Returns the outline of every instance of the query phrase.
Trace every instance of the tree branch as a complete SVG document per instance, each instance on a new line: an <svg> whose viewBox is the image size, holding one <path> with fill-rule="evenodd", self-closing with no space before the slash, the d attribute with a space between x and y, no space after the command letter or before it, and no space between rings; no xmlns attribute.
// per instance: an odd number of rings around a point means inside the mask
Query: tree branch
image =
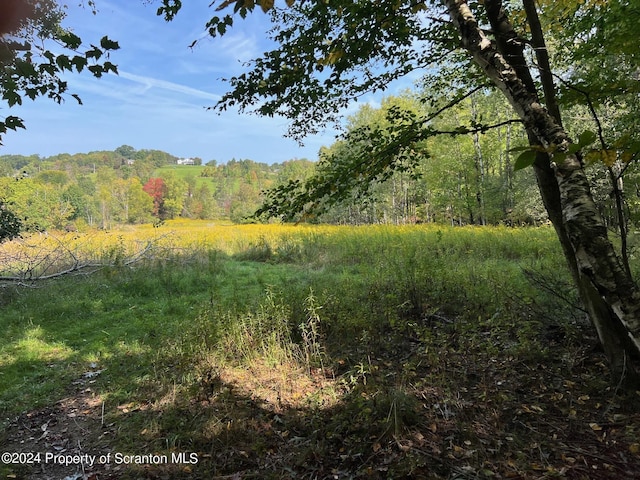
<svg viewBox="0 0 640 480"><path fill-rule="evenodd" d="M152 258L151 253L158 241L167 235L162 236L148 241L143 248L122 259L116 260L106 258L102 261L82 260L81 255L67 247L63 241L54 237L52 237L58 245L50 251L42 249L34 254L21 257L14 254L5 254L2 263L9 266L9 272L0 276L0 287L11 285L32 286L37 282L63 277L72 274L83 274L90 275L106 267L123 266L130 266L147 259ZM9 273L12 268L14 273ZM64 266L59 265L64 262Z"/></svg>

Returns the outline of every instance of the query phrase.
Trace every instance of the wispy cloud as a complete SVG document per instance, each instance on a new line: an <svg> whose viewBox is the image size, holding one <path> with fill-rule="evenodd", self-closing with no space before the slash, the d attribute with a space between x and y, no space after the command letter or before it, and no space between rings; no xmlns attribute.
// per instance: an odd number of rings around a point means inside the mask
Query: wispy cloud
<svg viewBox="0 0 640 480"><path fill-rule="evenodd" d="M315 159L320 146L333 143L333 132L308 138L303 149L282 135L286 132L286 120L281 118L263 118L251 115L240 115L231 110L216 114L205 109L218 101L229 86L219 81L219 77L228 77L239 74L243 70L242 63L257 57L271 47L264 34L266 17L257 15L239 22L223 37L212 39L205 37L204 24L214 12L207 7L210 2L184 2L184 10L171 25L155 16L155 7L138 0L99 0L99 14L93 16L89 10L76 7L77 2L69 2L67 24L86 41L95 43L104 33L120 42L121 49L112 53L110 60L119 66L119 75L107 75L97 80L85 71L81 74L65 74L70 93L78 93L84 102L81 106L71 99L61 106L42 98L35 102L26 102L10 112L24 119L28 130L6 133L0 154L15 153L49 155L65 152L83 152L114 148L125 143L138 149L155 148L181 156L197 156L206 160L214 158L222 162L232 158L247 158L268 163L303 157ZM187 48L196 37L202 40L192 49Z"/></svg>
<svg viewBox="0 0 640 480"><path fill-rule="evenodd" d="M119 71L119 77L123 78L136 83L143 87L142 93L155 88L178 93L188 96L211 101L218 101L221 97L215 94L180 84L152 77L133 74L125 71Z"/></svg>
<svg viewBox="0 0 640 480"><path fill-rule="evenodd" d="M254 59L261 53L255 36L246 34L232 34L223 37L218 40L218 44L212 44L212 47L220 50L227 57L239 62L245 62Z"/></svg>

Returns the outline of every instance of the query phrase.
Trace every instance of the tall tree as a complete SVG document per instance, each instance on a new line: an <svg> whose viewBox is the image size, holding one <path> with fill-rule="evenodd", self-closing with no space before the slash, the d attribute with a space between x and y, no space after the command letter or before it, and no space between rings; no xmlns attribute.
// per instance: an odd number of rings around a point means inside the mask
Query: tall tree
<svg viewBox="0 0 640 480"><path fill-rule="evenodd" d="M166 219L165 214L164 203L167 192L167 188L163 178L150 178L144 185L143 190L153 199L153 210L152 214L160 219Z"/></svg>
<svg viewBox="0 0 640 480"><path fill-rule="evenodd" d="M185 200L185 195L187 192L187 183L172 172L164 173L161 179L164 184L164 194L162 204L162 212L161 219L172 219L182 214Z"/></svg>
<svg viewBox="0 0 640 480"><path fill-rule="evenodd" d="M63 228L75 214L75 210L73 206L65 197L63 190L33 178L24 178L18 179L6 177L0 179L0 187L11 207L11 211L18 218L23 229L27 231L40 231L52 228Z"/></svg>
<svg viewBox="0 0 640 480"><path fill-rule="evenodd" d="M266 115L283 115L291 120L290 134L298 138L335 119L340 109L364 93L382 89L391 81L414 71L438 70L441 76L454 74L456 89L449 89L450 99L425 116L401 109L390 112L390 127L350 132L356 146L348 162L325 162L312 179L284 186L272 192L263 211L273 216L308 209L308 205L326 205L371 181L385 179L412 160L412 145L438 133L430 124L439 113L481 87L497 89L507 99L517 120L526 128L530 149L518 159L518 167L533 166L546 209L554 226L583 301L608 356L614 379L637 385L638 377L632 362L640 355L640 292L607 237L607 232L591 195L590 186L583 167L583 150L594 140L587 134L574 141L564 128L547 42L554 32L546 28L535 0L523 0L521 6L497 0L470 2L466 0L369 2L339 0L286 2L290 8L274 8L273 0L228 0L220 3L218 11L230 6L242 18L258 5L274 19L271 35L277 46L252 63L250 71L230 79L231 89L217 106L221 109L236 106ZM582 16L598 15L610 26L606 8L597 7L602 2L559 2ZM234 21L234 13L213 17L207 25L212 36L224 34ZM159 12L170 19L179 11L181 2L164 0ZM459 127L461 134L490 129L491 125L478 123ZM627 38L637 38L637 27L625 22ZM628 2L612 0L606 4L616 4L614 11L621 11ZM563 45L571 51L571 42Z"/></svg>

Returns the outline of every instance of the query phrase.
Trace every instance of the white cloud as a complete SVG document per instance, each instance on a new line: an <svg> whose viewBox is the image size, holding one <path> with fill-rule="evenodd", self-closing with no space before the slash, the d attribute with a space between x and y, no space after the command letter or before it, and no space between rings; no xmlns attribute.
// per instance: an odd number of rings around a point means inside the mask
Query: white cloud
<svg viewBox="0 0 640 480"><path fill-rule="evenodd" d="M192 97L215 102L220 100L220 96L215 94L180 84L152 77L133 74L125 71L119 71L119 77L129 80L144 87L141 93L146 93L147 91L155 88L178 93Z"/></svg>
<svg viewBox="0 0 640 480"><path fill-rule="evenodd" d="M63 105L58 105L45 98L11 109L10 113L24 118L27 131L9 132L4 136L0 154L38 154L48 156L66 152L72 153L115 148L125 143L137 149L150 148L163 150L175 155L227 161L231 158L246 158L269 163L304 157L315 160L319 147L333 143L333 133L306 138L304 149L282 135L286 132L286 120L279 118L265 118L228 111L219 115L204 108L218 101L228 87L216 77L235 75L242 70L241 63L256 57L269 48L264 32L265 17L259 14L237 24L223 37L212 39L202 37L205 23L214 10L206 8L210 2L184 2L184 10L173 23L168 24L156 17L154 5L143 5L140 0L101 0L97 2L100 11L97 16L70 3L68 19L64 22L87 41L93 43L105 34L121 43L121 50L113 52L110 60L119 66L119 76L109 74L95 80L88 72L65 75L71 93L78 93L84 102L81 107L71 98ZM203 38L192 51L188 47L194 38Z"/></svg>

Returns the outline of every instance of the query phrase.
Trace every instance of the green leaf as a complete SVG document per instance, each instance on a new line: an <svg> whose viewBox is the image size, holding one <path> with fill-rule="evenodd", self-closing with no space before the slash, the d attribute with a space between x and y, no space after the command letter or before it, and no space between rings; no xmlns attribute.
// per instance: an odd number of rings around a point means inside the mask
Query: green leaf
<svg viewBox="0 0 640 480"><path fill-rule="evenodd" d="M627 150L633 154L639 153L640 151L640 141L636 141L631 144Z"/></svg>
<svg viewBox="0 0 640 480"><path fill-rule="evenodd" d="M15 90L7 90L3 95L3 99L7 101L7 102L10 108L11 107L17 104L20 105L22 104L22 100L21 95L16 92Z"/></svg>
<svg viewBox="0 0 640 480"><path fill-rule="evenodd" d="M519 147L515 147L508 150L508 152L512 153L517 152L531 151L531 146L523 146Z"/></svg>
<svg viewBox="0 0 640 480"><path fill-rule="evenodd" d="M103 67L105 72L109 72L110 71L116 74L118 74L117 66L116 65L112 63L107 61L108 62L104 62Z"/></svg>
<svg viewBox="0 0 640 480"><path fill-rule="evenodd" d="M50 75L53 76L57 73L58 69L55 64L39 64L39 69L41 73L45 73Z"/></svg>
<svg viewBox="0 0 640 480"><path fill-rule="evenodd" d="M579 144L572 144L568 146L567 152L571 154L575 154L576 153L582 149L582 146Z"/></svg>
<svg viewBox="0 0 640 480"><path fill-rule="evenodd" d="M92 49L91 49L86 52L85 51L85 56L87 59L92 58L98 59L102 56L103 52L98 48L92 45Z"/></svg>
<svg viewBox="0 0 640 480"><path fill-rule="evenodd" d="M120 48L119 43L115 41L110 40L107 36L105 36L100 40L100 44L103 49L108 50L116 50Z"/></svg>
<svg viewBox="0 0 640 480"><path fill-rule="evenodd" d="M9 116L5 118L4 123L6 127L13 130L17 130L17 128L21 128L23 129L25 128L23 122L19 117L13 116Z"/></svg>
<svg viewBox="0 0 640 480"><path fill-rule="evenodd" d="M87 67L90 72L97 78L101 78L103 73L104 73L102 66L98 65L92 65Z"/></svg>
<svg viewBox="0 0 640 480"><path fill-rule="evenodd" d="M553 156L553 160L557 163L561 163L562 162L567 158L568 154L569 153L560 152L559 153L555 153ZM573 152L568 152L571 153L575 153Z"/></svg>
<svg viewBox="0 0 640 480"><path fill-rule="evenodd" d="M72 65L71 61L68 56L64 55L59 55L56 59L56 63L61 70L72 70Z"/></svg>
<svg viewBox="0 0 640 480"><path fill-rule="evenodd" d="M64 33L58 36L58 39L65 44L66 47L70 49L75 50L80 47L82 41L80 37L69 31L65 31Z"/></svg>
<svg viewBox="0 0 640 480"><path fill-rule="evenodd" d="M535 161L537 153L533 150L529 149L524 151L519 155L514 164L514 172L528 167L532 165Z"/></svg>
<svg viewBox="0 0 640 480"><path fill-rule="evenodd" d="M86 58L81 56L74 56L71 62L76 68L78 72L82 71L84 67L86 67L88 62Z"/></svg>
<svg viewBox="0 0 640 480"><path fill-rule="evenodd" d="M597 135L594 132L587 130L580 134L578 141L578 144L581 148L588 145L592 143L597 139Z"/></svg>
<svg viewBox="0 0 640 480"><path fill-rule="evenodd" d="M178 13L182 6L182 2L179 0L163 0L163 5L157 9L157 15L160 16L164 15L165 20L169 21L173 20Z"/></svg>
<svg viewBox="0 0 640 480"><path fill-rule="evenodd" d="M17 72L21 75L25 77L34 77L37 75L37 71L31 62L19 59L16 59L15 63Z"/></svg>

